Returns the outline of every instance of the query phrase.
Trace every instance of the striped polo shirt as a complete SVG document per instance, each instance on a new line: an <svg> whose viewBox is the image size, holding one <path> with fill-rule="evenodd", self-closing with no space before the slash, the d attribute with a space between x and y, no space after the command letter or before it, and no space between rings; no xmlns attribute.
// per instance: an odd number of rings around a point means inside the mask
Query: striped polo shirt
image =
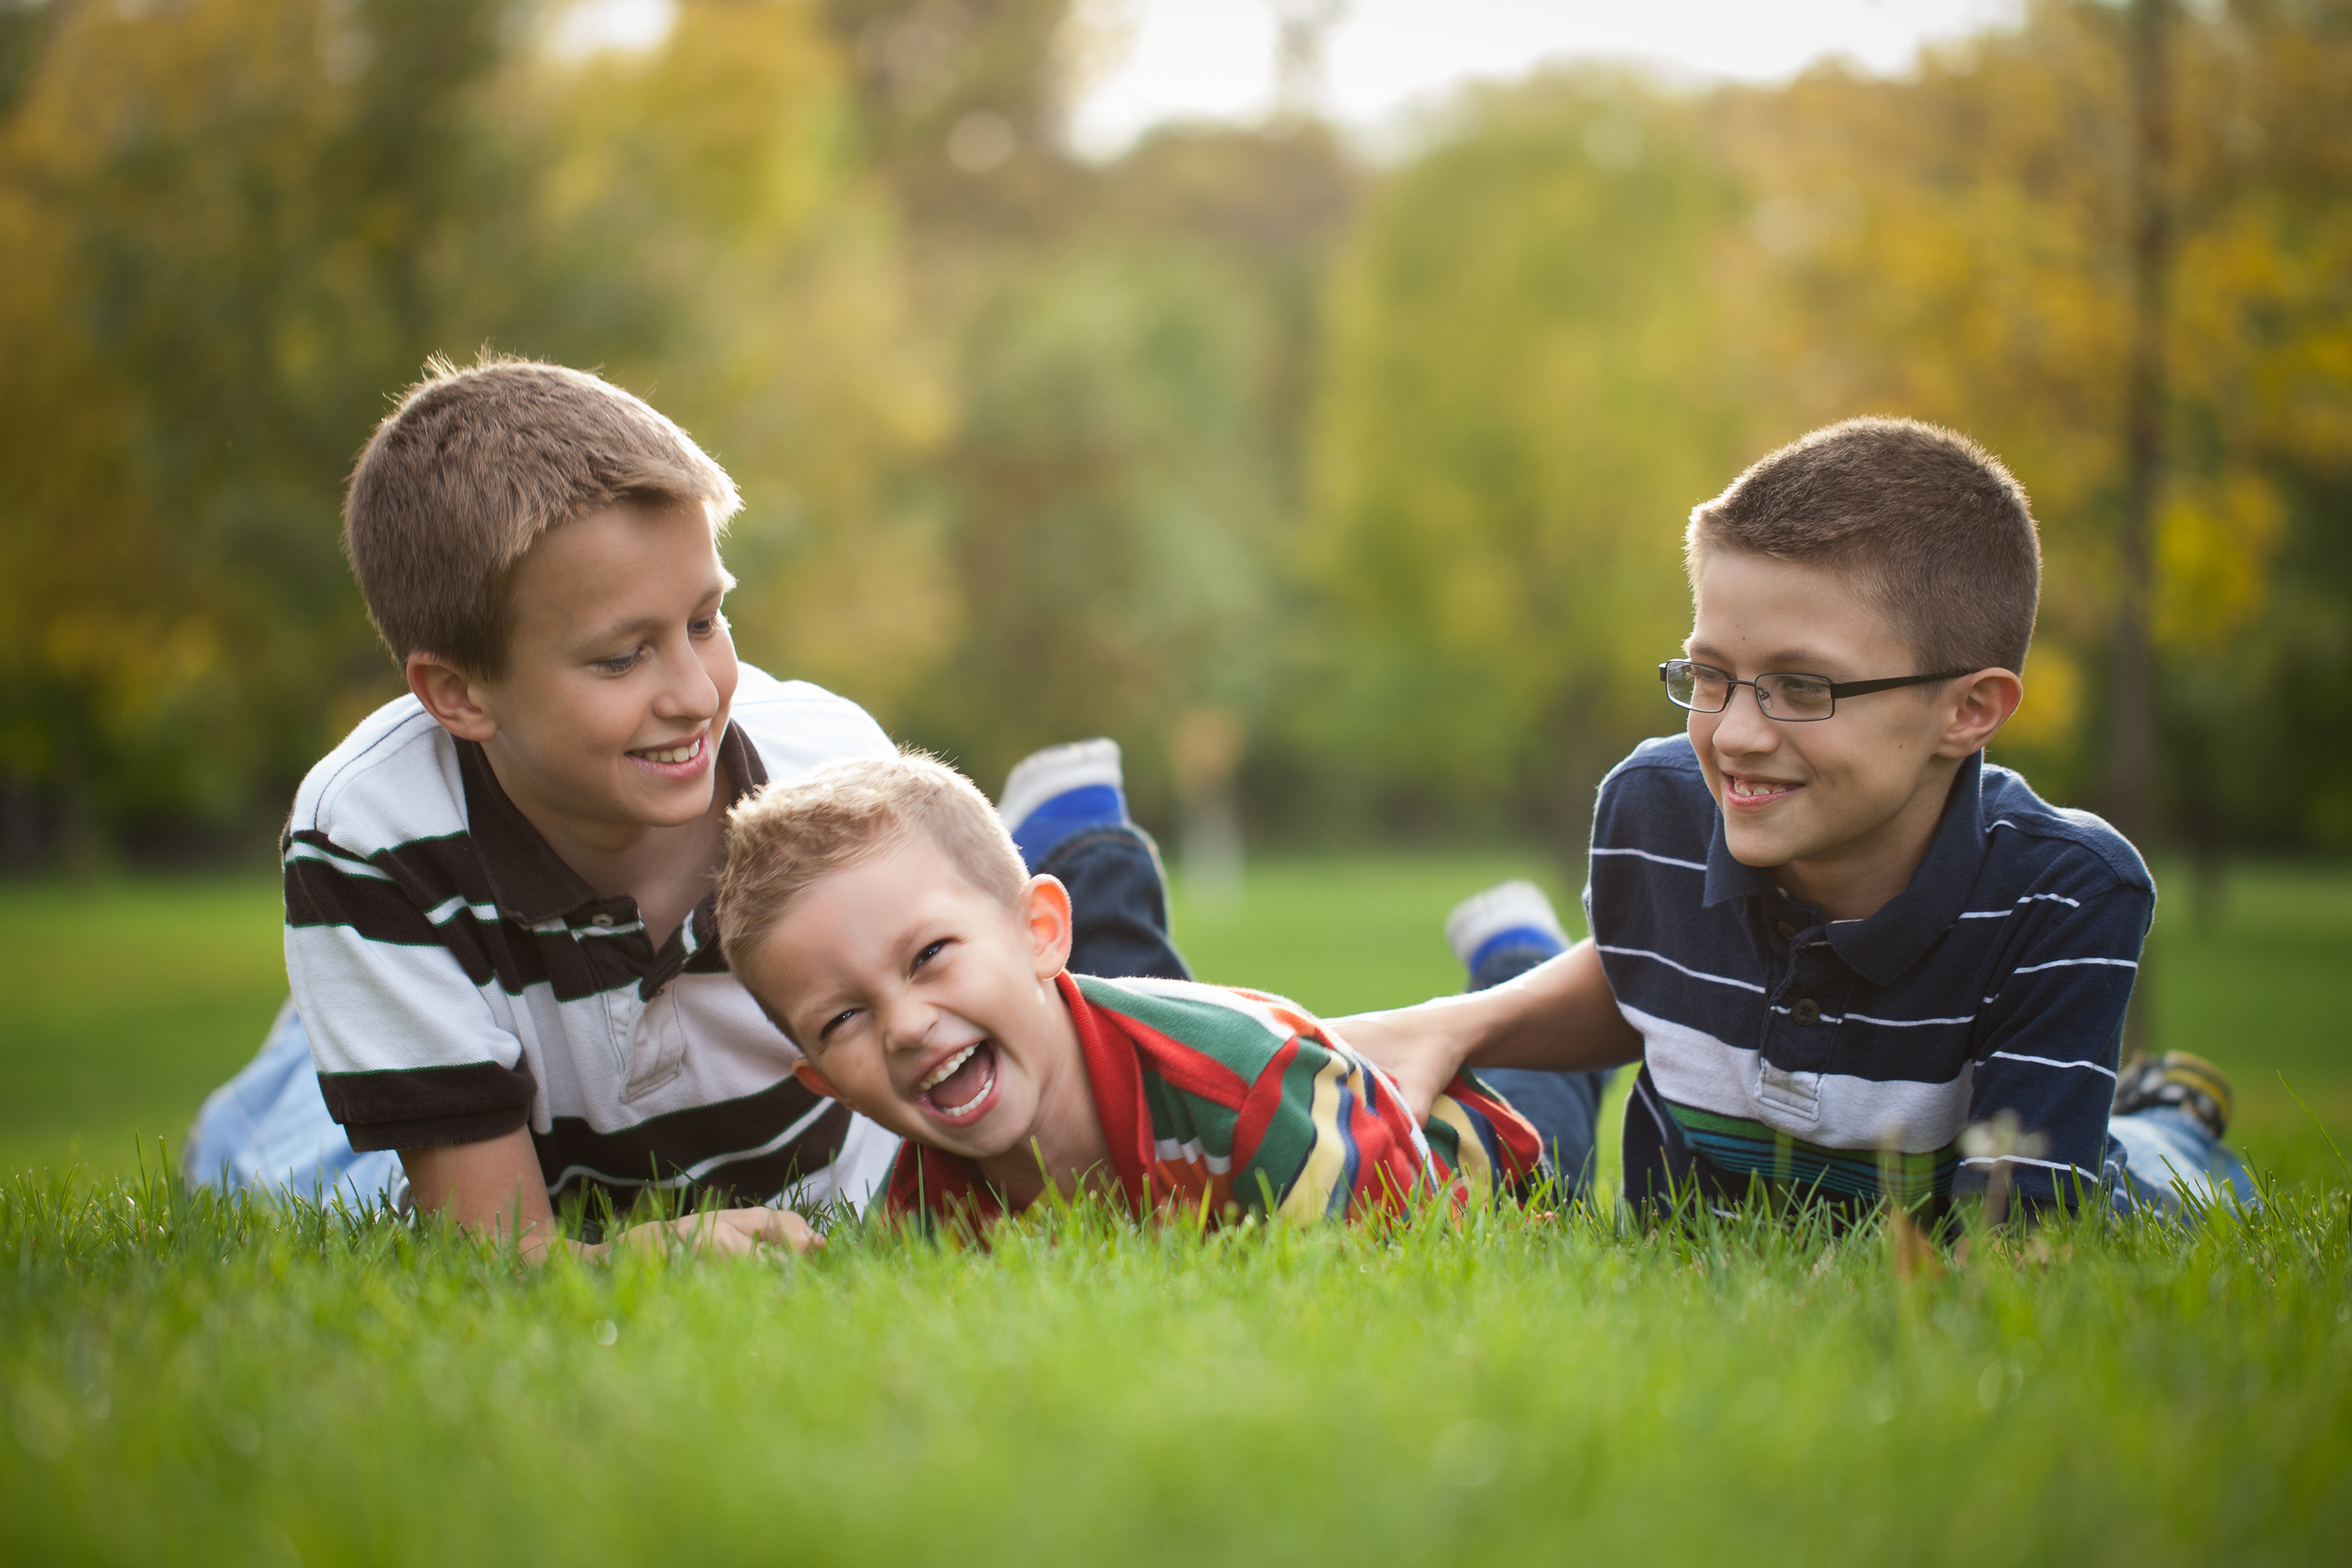
<svg viewBox="0 0 2352 1568"><path fill-rule="evenodd" d="M820 1200L853 1171L878 1178L896 1148L888 1133L801 1086L789 1070L797 1053L727 970L716 942L709 896L657 948L630 897L602 898L548 847L500 786L479 745L453 738L408 695L373 713L304 780L283 840L287 967L329 1109L360 1151L476 1142L530 1128L550 1196L603 1189L623 1211L647 1184L741 1203L768 1201L801 1178ZM737 795L838 758L894 753L881 727L857 705L804 682L781 682L744 665L718 756Z"/></svg>
<svg viewBox="0 0 2352 1568"><path fill-rule="evenodd" d="M1925 1202L1983 1188L1994 1160L1962 1148L1963 1131L2013 1112L2023 1137L2010 1145L2012 1190L2026 1201L2073 1200L2076 1182L2096 1183L2103 1170L2123 1018L2153 906L2154 885L2134 847L2096 816L2043 803L2018 774L1973 756L1963 765L1925 856L1904 892L1866 920L1829 921L1729 854L1720 814L1688 739L1678 736L1645 741L1604 780L1597 805L1585 897L1588 921L1621 1012L1645 1038L1645 1076L1629 1114L1627 1181L1637 1192L1687 1151L1720 1190L1737 1191L1756 1175L1838 1198Z"/></svg>

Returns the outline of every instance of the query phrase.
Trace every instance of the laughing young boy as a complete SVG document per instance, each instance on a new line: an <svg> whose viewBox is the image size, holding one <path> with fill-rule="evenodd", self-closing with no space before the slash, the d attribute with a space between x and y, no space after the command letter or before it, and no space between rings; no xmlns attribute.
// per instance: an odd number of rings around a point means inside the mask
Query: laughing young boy
<svg viewBox="0 0 2352 1568"><path fill-rule="evenodd" d="M1464 1064L1571 1071L1642 1061L1623 1135L1626 1184L1637 1200L1692 1191L1712 1201L1737 1198L1755 1182L1853 1204L1891 1199L1930 1209L1985 1188L1995 1168L2027 1204L2072 1203L2107 1175L2122 1028L2155 893L2140 856L2097 816L2051 807L1981 752L2018 706L2041 579L2037 530L2023 492L1996 459L1959 435L1914 421L1870 418L1829 427L1766 456L1692 516L1685 541L1695 618L1682 654L1660 666L1666 697L1688 712L1686 735L1645 742L1603 781L1594 820L1586 903L1591 938L1516 979L1475 995L1341 1022L1349 1040L1390 1068L1418 1103ZM2133 1084L2126 1103L2221 1110L2186 1058ZM2212 1117L2199 1125L2205 1169L2177 1168L2191 1180L2233 1169ZM2118 1158L2113 1177L2165 1190L2169 1170Z"/></svg>
<svg viewBox="0 0 2352 1568"><path fill-rule="evenodd" d="M930 758L909 755L833 764L794 784L772 784L735 809L717 903L719 942L734 972L800 1050L793 1069L811 1091L837 1099L905 1138L889 1181L890 1212L983 1223L1027 1207L1052 1188L1104 1191L1139 1217L1159 1210L1222 1220L1247 1211L1297 1219L1399 1209L1419 1195L1446 1192L1457 1202L1534 1174L1541 1157L1535 1131L1470 1077L1454 1078L1418 1125L1389 1081L1302 1011L1276 997L1182 981L1121 981L1071 975L1071 897L1056 877L1030 874L997 813L963 776Z"/></svg>
<svg viewBox="0 0 2352 1568"><path fill-rule="evenodd" d="M440 366L384 420L358 459L346 499L345 544L371 617L405 674L409 691L364 720L302 783L283 841L290 1005L259 1058L206 1104L183 1162L191 1181L382 1196L406 1187L416 1207L490 1231L516 1220L532 1255L553 1243L555 1201L600 1191L624 1213L647 1188L723 1211L678 1224L721 1251L809 1239L798 1216L769 1207L782 1193L857 1201L888 1168L897 1139L800 1084L764 1015L728 971L716 942L710 895L731 805L765 784L845 757L894 755L882 730L856 705L808 684L776 680L737 660L721 604L730 584L716 542L738 499L729 477L670 420L599 378L548 364L493 359L462 371ZM1116 752L1097 742L1015 770L1040 813L1083 833L1039 832L1039 850L1088 882L1095 961L1129 972L1184 974L1165 933L1155 862L1120 806Z"/></svg>

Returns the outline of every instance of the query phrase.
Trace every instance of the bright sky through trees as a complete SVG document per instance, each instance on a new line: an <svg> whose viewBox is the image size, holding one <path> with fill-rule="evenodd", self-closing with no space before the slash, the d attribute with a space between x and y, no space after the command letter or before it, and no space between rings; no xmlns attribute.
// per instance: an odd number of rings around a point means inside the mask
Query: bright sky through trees
<svg viewBox="0 0 2352 1568"><path fill-rule="evenodd" d="M1783 80L1820 59L1844 55L1881 74L1902 71L1922 44L2016 22L2023 0L1650 0L1633 7L1606 0L1340 0L1325 53L1322 108L1343 122L1371 129L1471 79L1516 77L1541 64L1583 57L1638 61L1668 80L1723 78L1756 82ZM1310 8L1270 0L1088 0L1079 9L1093 79L1076 103L1071 133L1081 151L1115 155L1151 125L1173 119L1255 120L1272 109L1276 96L1278 12ZM675 8L671 0L580 0L556 30L558 52L582 54L606 46L650 48L666 36Z"/></svg>
<svg viewBox="0 0 2352 1568"><path fill-rule="evenodd" d="M1323 108L1343 122L1369 128L1471 79L1515 77L1544 62L1594 57L1640 61L1667 78L1783 79L1823 57L1844 55L1883 74L1906 68L1921 43L2015 22L2023 7L2015 0L1653 0L1635 6L1608 0L1352 0L1327 37ZM1270 0L1092 0L1088 16L1122 46L1076 107L1073 138L1089 153L1114 152L1151 124L1175 118L1254 119L1272 107L1276 87L1277 5Z"/></svg>

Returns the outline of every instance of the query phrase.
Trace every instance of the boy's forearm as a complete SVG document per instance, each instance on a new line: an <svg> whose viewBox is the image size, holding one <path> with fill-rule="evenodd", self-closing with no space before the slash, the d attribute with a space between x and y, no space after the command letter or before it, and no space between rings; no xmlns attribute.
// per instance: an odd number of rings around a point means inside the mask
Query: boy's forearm
<svg viewBox="0 0 2352 1568"><path fill-rule="evenodd" d="M1563 1071L1599 1070L1640 1058L1643 1037L1624 1019L1603 970L1596 944L1588 939L1558 957L1502 985L1470 996L1449 1000L1449 1005L1486 1004L1470 1021L1475 1027L1464 1057L1464 1065Z"/></svg>
<svg viewBox="0 0 2352 1568"><path fill-rule="evenodd" d="M524 1258L536 1262L562 1243L528 1130L518 1130L501 1137L469 1144L401 1150L401 1160L410 1180L412 1205L422 1213L447 1215L459 1228L515 1240Z"/></svg>
<svg viewBox="0 0 2352 1568"><path fill-rule="evenodd" d="M1643 1039L1619 1012L1594 943L1588 941L1513 980L1481 992L1333 1021L1333 1026L1350 1045L1394 1075L1416 1111L1425 1115L1430 1101L1463 1066L1528 1068L1549 1070L1597 1070L1638 1059Z"/></svg>

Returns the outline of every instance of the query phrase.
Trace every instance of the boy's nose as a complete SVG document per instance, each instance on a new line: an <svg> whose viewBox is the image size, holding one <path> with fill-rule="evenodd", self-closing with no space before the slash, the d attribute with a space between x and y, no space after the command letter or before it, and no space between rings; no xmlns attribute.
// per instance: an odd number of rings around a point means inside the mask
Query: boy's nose
<svg viewBox="0 0 2352 1568"><path fill-rule="evenodd" d="M933 1008L910 996L899 996L882 1004L879 1009L879 1019L887 1049L894 1051L918 1050L924 1046L935 1020Z"/></svg>
<svg viewBox="0 0 2352 1568"><path fill-rule="evenodd" d="M1746 753L1771 750L1777 743L1779 724L1766 717L1752 686L1734 687L1729 706L1716 718L1712 739L1719 751Z"/></svg>
<svg viewBox="0 0 2352 1568"><path fill-rule="evenodd" d="M660 699L660 709L668 717L708 719L717 713L719 705L719 689L696 650L688 645L664 661L669 673Z"/></svg>

